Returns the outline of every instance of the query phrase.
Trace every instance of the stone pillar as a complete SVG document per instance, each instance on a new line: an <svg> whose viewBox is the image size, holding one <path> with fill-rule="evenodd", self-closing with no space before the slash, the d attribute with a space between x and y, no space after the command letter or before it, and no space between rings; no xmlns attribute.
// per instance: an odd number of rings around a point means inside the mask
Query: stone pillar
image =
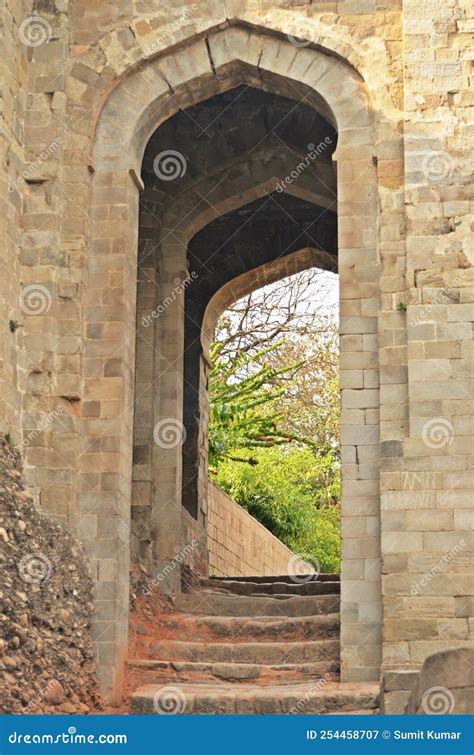
<svg viewBox="0 0 474 755"><path fill-rule="evenodd" d="M165 227L162 231L162 240L159 251L157 308L155 350L154 395L155 393L152 446L152 462L153 496L151 514L152 555L154 567L160 568L174 559L181 546L182 520L181 492L182 486L182 446L184 434L183 417L184 297L184 282L187 276L187 264L186 259L187 247L186 238L178 231ZM163 589L172 591L180 588L180 569L174 568L168 572L168 577L162 584Z"/></svg>
<svg viewBox="0 0 474 755"><path fill-rule="evenodd" d="M378 347L379 269L376 247L376 177L371 146L360 146L356 159L346 159L348 151L338 150L338 202L341 354L340 361L342 482L341 525L341 672L343 681L369 681L379 679L381 631L379 453L379 392Z"/></svg>
<svg viewBox="0 0 474 755"><path fill-rule="evenodd" d="M84 313L85 335L83 362L82 450L77 463L80 474L80 536L86 548L96 586L96 607L93 633L102 688L110 699L119 699L128 638L131 476L132 464L132 422L135 333L136 269L138 218L138 181L129 170L102 171L93 175L92 188L93 214L91 232L93 252L90 256Z"/></svg>
<svg viewBox="0 0 474 755"><path fill-rule="evenodd" d="M139 245L137 269L137 312L134 410L132 492L132 534L131 553L134 563L138 562L150 566L152 561L152 546L150 528L150 521L153 492L152 453L153 424L155 395L159 388L159 383L154 381L157 306L157 235L158 231L156 218L160 216L159 208L150 209L145 200L140 208L139 233Z"/></svg>

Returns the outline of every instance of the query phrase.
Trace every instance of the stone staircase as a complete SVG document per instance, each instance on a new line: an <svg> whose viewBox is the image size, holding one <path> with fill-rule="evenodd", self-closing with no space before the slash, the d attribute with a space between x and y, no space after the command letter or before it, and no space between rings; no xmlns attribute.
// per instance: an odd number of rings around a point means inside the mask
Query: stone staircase
<svg viewBox="0 0 474 755"><path fill-rule="evenodd" d="M339 575L322 574L317 578L297 583L287 576L210 579L201 581L192 591L181 594L174 599L175 613L157 615L152 637L144 635L128 665L129 682L132 690L130 712L136 714L172 713L207 714L275 714L290 713L313 714L326 713L365 714L378 712L378 684L342 684L339 680Z"/></svg>

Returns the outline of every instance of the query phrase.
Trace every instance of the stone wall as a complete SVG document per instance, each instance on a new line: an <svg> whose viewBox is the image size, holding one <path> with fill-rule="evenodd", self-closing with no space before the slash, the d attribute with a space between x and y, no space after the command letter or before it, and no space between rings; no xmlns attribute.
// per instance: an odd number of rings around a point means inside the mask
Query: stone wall
<svg viewBox="0 0 474 755"><path fill-rule="evenodd" d="M405 74L403 79L404 151L392 165L392 181L403 180L405 217L379 240L381 252L387 255L387 276L381 280L386 311L381 318L381 429L383 465L381 475L381 501L384 620L384 667L419 667L428 653L468 642L472 638L473 542L472 488L474 481L472 463L473 435L473 322L474 318L473 165L472 140L474 136L471 50L474 10L471 2L463 0L404 0L403 29ZM406 255L398 256L405 243Z"/></svg>
<svg viewBox="0 0 474 755"><path fill-rule="evenodd" d="M2 384L0 399L0 429L11 436L17 444L22 441L21 412L21 395L18 383L18 376L22 335L23 313L19 305L20 287L20 264L18 250L23 199L25 155L25 111L28 86L28 65L20 39L20 29L24 16L24 2L8 1L1 6L0 37L3 52L0 61L0 236L2 243L0 258L0 377Z"/></svg>
<svg viewBox="0 0 474 755"><path fill-rule="evenodd" d="M96 584L96 636L103 687L117 688L127 635L137 274L136 270L141 158L151 132L175 112L235 86L248 83L316 104L333 102L340 139L337 150L342 356L342 673L347 680L376 679L381 669L417 668L431 652L468 643L472 634L472 464L473 282L473 148L472 38L474 9L470 0L338 0L303 4L289 0L197 0L181 14L157 1L121 3L56 0L2 3L2 116L0 193L3 271L0 280L1 308L2 428L24 445L25 475L40 504L82 535ZM180 417L180 303L163 317L166 337L139 351L138 360L150 360L163 345L175 349L167 363L159 363L160 386L151 385L146 368L136 377L140 394L134 500L137 555L173 557L186 531L176 497L181 489L180 448L142 450L158 417ZM186 244L207 221L193 217L188 231L160 250L159 299L168 281L186 272ZM157 513L170 501L168 520L147 518L151 494ZM154 298L144 283L139 290L141 314ZM20 292L31 285L35 296L20 304ZM34 31L30 16L40 16L40 28Z"/></svg>
<svg viewBox="0 0 474 755"><path fill-rule="evenodd" d="M208 555L210 576L274 576L295 573L293 568L294 554L284 544L217 486L210 482L208 496Z"/></svg>

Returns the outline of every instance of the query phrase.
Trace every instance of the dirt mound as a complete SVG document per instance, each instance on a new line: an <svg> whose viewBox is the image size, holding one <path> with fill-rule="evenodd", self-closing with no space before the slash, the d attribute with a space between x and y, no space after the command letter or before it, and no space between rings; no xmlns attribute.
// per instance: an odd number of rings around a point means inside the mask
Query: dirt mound
<svg viewBox="0 0 474 755"><path fill-rule="evenodd" d="M91 580L86 559L80 544L61 524L34 505L31 495L23 489L19 453L4 439L0 449L0 713L84 713L101 710L94 667L94 657L90 631L93 609Z"/></svg>

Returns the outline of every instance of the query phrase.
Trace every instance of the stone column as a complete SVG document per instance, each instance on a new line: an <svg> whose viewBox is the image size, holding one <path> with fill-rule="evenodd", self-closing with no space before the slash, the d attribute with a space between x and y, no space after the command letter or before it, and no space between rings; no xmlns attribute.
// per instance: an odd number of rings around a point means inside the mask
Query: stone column
<svg viewBox="0 0 474 755"><path fill-rule="evenodd" d="M338 198L341 354L340 360L342 481L341 528L341 670L343 681L369 681L378 679L380 666L381 620L380 554L379 441L379 392L378 347L379 270L376 246L376 177L371 146L360 146L355 160L349 150L338 149Z"/></svg>
<svg viewBox="0 0 474 755"><path fill-rule="evenodd" d="M119 699L128 639L129 582L133 383L135 342L136 270L138 218L138 180L129 170L100 171L93 176L91 240L84 318L85 335L83 353L82 449L77 462L80 475L79 512L79 531L90 561L91 569L96 585L96 607L93 633L102 688L110 699Z"/></svg>
<svg viewBox="0 0 474 755"><path fill-rule="evenodd" d="M152 447L152 463L153 495L151 513L152 556L155 567L165 571L166 579L161 581L161 587L166 591L180 590L180 571L173 560L181 547L182 517L181 495L182 483L182 446L184 433L183 418L184 307L184 282L187 276L186 250L187 246L185 236L178 231L165 227L162 231L162 240L159 253L157 299L156 336L155 340L154 409ZM170 570L170 562L176 566Z"/></svg>

